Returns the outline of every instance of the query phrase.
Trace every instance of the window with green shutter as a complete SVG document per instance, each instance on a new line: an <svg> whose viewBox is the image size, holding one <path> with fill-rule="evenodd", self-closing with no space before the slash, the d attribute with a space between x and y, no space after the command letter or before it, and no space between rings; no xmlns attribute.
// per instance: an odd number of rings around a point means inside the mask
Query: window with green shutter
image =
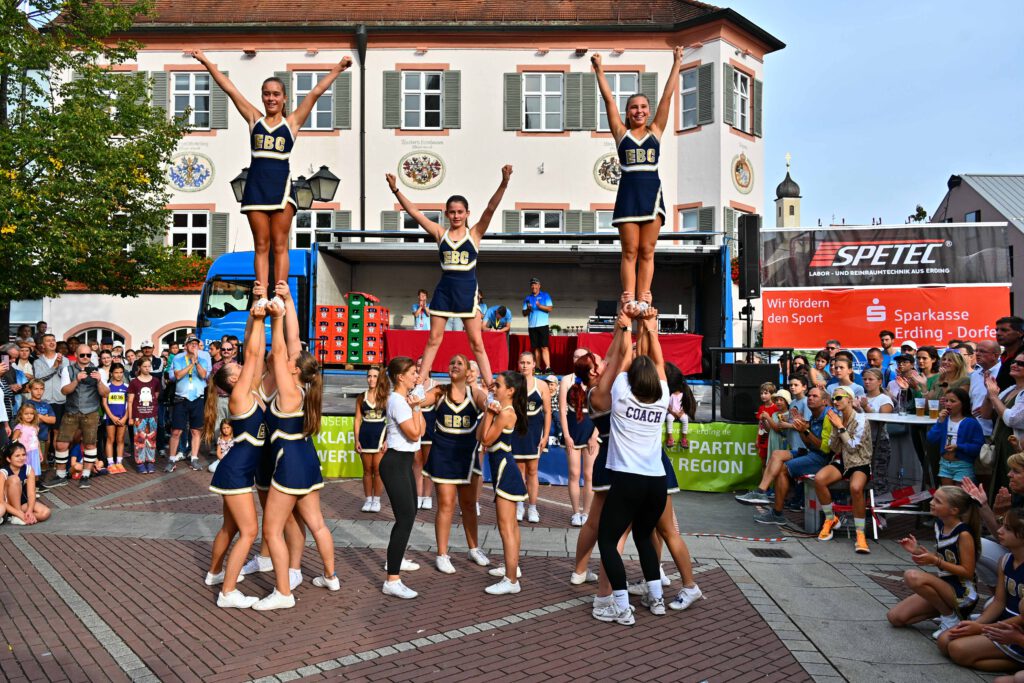
<svg viewBox="0 0 1024 683"><path fill-rule="evenodd" d="M640 88L639 92L645 95L649 101L652 120L657 109L659 101L658 80L658 74L655 72L646 72L640 74Z"/></svg>
<svg viewBox="0 0 1024 683"><path fill-rule="evenodd" d="M443 107L442 124L444 129L461 129L461 71L453 70L445 70L443 74L442 82L443 90Z"/></svg>
<svg viewBox="0 0 1024 683"><path fill-rule="evenodd" d="M729 207L724 207L723 212L723 229L727 237L734 238L736 233L736 210Z"/></svg>
<svg viewBox="0 0 1024 683"><path fill-rule="evenodd" d="M625 112L628 101L632 95L643 92L639 72L606 72L606 78L621 119L625 116ZM597 130L605 132L611 131L607 116L606 106L602 97L598 93L597 100L598 111L597 124ZM654 100L651 101L652 117L654 109ZM654 83L656 88L656 74Z"/></svg>
<svg viewBox="0 0 1024 683"><path fill-rule="evenodd" d="M210 87L210 129L228 129L228 98L224 90L211 78ZM222 74L227 78L228 74L225 70Z"/></svg>
<svg viewBox="0 0 1024 683"><path fill-rule="evenodd" d="M352 212L348 210L337 210L333 212L334 214L334 230L352 230ZM338 242L348 242L355 241L356 238L347 236L335 236L331 241Z"/></svg>
<svg viewBox="0 0 1024 683"><path fill-rule="evenodd" d="M723 122L728 125L735 126L736 109L735 105L734 84L734 74L735 70L730 64L723 64Z"/></svg>
<svg viewBox="0 0 1024 683"><path fill-rule="evenodd" d="M582 129L582 81L585 74L581 73L566 73L565 78L564 115L565 129L573 131Z"/></svg>
<svg viewBox="0 0 1024 683"><path fill-rule="evenodd" d="M597 85L596 74L592 73L583 74L581 89L581 126L583 130L596 130L598 123L598 103L599 95Z"/></svg>
<svg viewBox="0 0 1024 683"><path fill-rule="evenodd" d="M763 82L754 78L753 82L752 101L753 114L752 112L753 124L752 134L758 137L762 137L762 116Z"/></svg>
<svg viewBox="0 0 1024 683"><path fill-rule="evenodd" d="M381 231L396 231L400 229L401 212L390 210L381 211L380 219ZM392 237L381 238L381 242L398 242L402 241L400 238Z"/></svg>
<svg viewBox="0 0 1024 683"><path fill-rule="evenodd" d="M713 124L714 114L714 65L710 63L704 64L697 68L697 125Z"/></svg>
<svg viewBox="0 0 1024 683"><path fill-rule="evenodd" d="M503 129L509 131L522 129L522 75L518 73L504 73L503 78Z"/></svg>
<svg viewBox="0 0 1024 683"><path fill-rule="evenodd" d="M345 71L338 76L333 85L334 128L348 130L352 128L352 71Z"/></svg>
<svg viewBox="0 0 1024 683"><path fill-rule="evenodd" d="M292 88L292 72L288 71L284 71L280 72L274 72L274 77L283 83L284 90L285 110L285 115L290 111L290 107Z"/></svg>
<svg viewBox="0 0 1024 683"><path fill-rule="evenodd" d="M396 129L402 127L402 92L401 71L384 71L383 76L383 127L387 129Z"/></svg>
<svg viewBox="0 0 1024 683"><path fill-rule="evenodd" d="M151 73L151 100L152 106L159 107L168 111L168 73L165 71L155 71Z"/></svg>
<svg viewBox="0 0 1024 683"><path fill-rule="evenodd" d="M228 242L229 214L215 212L211 216L209 251L207 255L211 258L219 257L227 252Z"/></svg>
<svg viewBox="0 0 1024 683"><path fill-rule="evenodd" d="M710 232L715 230L715 207L702 207L698 209L698 230L704 232Z"/></svg>
<svg viewBox="0 0 1024 683"><path fill-rule="evenodd" d="M334 130L334 93L333 88L325 92L318 98L309 114L300 126L300 130ZM292 111L296 110L298 106L318 84L319 82L328 72L324 71L292 71L294 99Z"/></svg>

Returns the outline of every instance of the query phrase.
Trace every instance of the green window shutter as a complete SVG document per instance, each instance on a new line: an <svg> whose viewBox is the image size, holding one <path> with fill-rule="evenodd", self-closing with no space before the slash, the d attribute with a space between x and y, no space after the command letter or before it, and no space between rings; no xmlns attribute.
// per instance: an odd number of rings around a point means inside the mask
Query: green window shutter
<svg viewBox="0 0 1024 683"><path fill-rule="evenodd" d="M701 65L698 69L697 78L698 82L697 93L697 125L713 124L714 116L714 65L710 63Z"/></svg>
<svg viewBox="0 0 1024 683"><path fill-rule="evenodd" d="M351 220L352 212L347 210L337 210L333 212L333 221L334 229L339 230L351 230ZM340 237L332 237L332 242L341 241L353 241L354 238L348 236Z"/></svg>
<svg viewBox="0 0 1024 683"><path fill-rule="evenodd" d="M566 73L565 78L565 96L563 100L565 129L571 131L582 130L582 89L583 73Z"/></svg>
<svg viewBox="0 0 1024 683"><path fill-rule="evenodd" d="M518 73L505 73L503 77L504 85L504 108L503 129L509 131L522 129L522 76Z"/></svg>
<svg viewBox="0 0 1024 683"><path fill-rule="evenodd" d="M649 101L652 120L657 109L659 92L658 91L658 77L657 73L640 73L640 92L646 96Z"/></svg>
<svg viewBox="0 0 1024 683"><path fill-rule="evenodd" d="M224 90L211 79L210 116L210 129L224 129L228 128L228 98ZM222 74L227 78L228 74L225 70Z"/></svg>
<svg viewBox="0 0 1024 683"><path fill-rule="evenodd" d="M520 212L513 210L504 210L503 213L502 228L502 232L509 233L520 232Z"/></svg>
<svg viewBox="0 0 1024 683"><path fill-rule="evenodd" d="M274 72L273 76L278 79L284 84L285 106L285 115L293 110L291 100L291 95L293 83L292 82L293 77L291 71L282 71L280 72Z"/></svg>
<svg viewBox="0 0 1024 683"><path fill-rule="evenodd" d="M598 91L597 87L596 74L592 73L583 74L581 89L581 128L584 130L596 130L598 121L598 107L597 103Z"/></svg>
<svg viewBox="0 0 1024 683"><path fill-rule="evenodd" d="M762 137L762 110L763 88L763 82L754 78L753 83L752 103L753 109L752 124L753 122L752 130L753 134L758 137Z"/></svg>
<svg viewBox="0 0 1024 683"><path fill-rule="evenodd" d="M734 68L728 64L723 64L723 122L728 125L735 126L735 113L734 90L733 79L734 81Z"/></svg>
<svg viewBox="0 0 1024 683"><path fill-rule="evenodd" d="M727 237L735 237L736 227L736 211L729 207L724 207L723 214L724 212L724 223L723 228Z"/></svg>
<svg viewBox="0 0 1024 683"><path fill-rule="evenodd" d="M698 209L698 230L704 232L710 232L715 230L715 212L714 207L702 207Z"/></svg>
<svg viewBox="0 0 1024 683"><path fill-rule="evenodd" d="M568 210L565 214L565 231L568 233L580 233L582 230L582 216L583 212L579 210ZM576 242L572 242L569 244L573 244Z"/></svg>
<svg viewBox="0 0 1024 683"><path fill-rule="evenodd" d="M402 118L401 85L401 71L384 71L383 76L383 127L387 129L396 129L401 128Z"/></svg>
<svg viewBox="0 0 1024 683"><path fill-rule="evenodd" d="M152 106L161 108L168 112L169 107L168 88L168 75L166 71L154 71L151 75L152 80L151 99Z"/></svg>
<svg viewBox="0 0 1024 683"><path fill-rule="evenodd" d="M400 212L392 210L383 210L381 214L380 222L382 231L396 231L400 229ZM400 238L388 237L381 240L384 242L398 242L402 241Z"/></svg>
<svg viewBox="0 0 1024 683"><path fill-rule="evenodd" d="M211 258L219 257L227 252L228 240L228 230L229 214L225 213L213 213L211 217L208 256Z"/></svg>
<svg viewBox="0 0 1024 683"><path fill-rule="evenodd" d="M442 127L446 129L461 129L461 71L449 70L442 73L443 96L444 102L443 106Z"/></svg>
<svg viewBox="0 0 1024 683"><path fill-rule="evenodd" d="M581 232L585 234L596 234L597 230L597 219L596 212L590 211L581 212ZM580 243L583 244L593 244L597 243L596 240L587 240Z"/></svg>
<svg viewBox="0 0 1024 683"><path fill-rule="evenodd" d="M352 128L352 75L351 71L345 71L338 76L333 85L334 128L347 130Z"/></svg>

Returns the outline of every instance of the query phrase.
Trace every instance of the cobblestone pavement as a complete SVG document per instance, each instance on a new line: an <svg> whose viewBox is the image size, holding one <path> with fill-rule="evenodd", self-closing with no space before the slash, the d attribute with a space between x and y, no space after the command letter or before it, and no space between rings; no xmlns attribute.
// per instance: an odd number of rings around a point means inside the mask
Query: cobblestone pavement
<svg viewBox="0 0 1024 683"><path fill-rule="evenodd" d="M932 624L896 631L885 623L884 611L906 593L899 574L909 563L891 540L874 544L871 556L857 556L842 533L830 544L790 536L770 526L755 530L772 541L757 540L738 520L748 515L727 496L683 493L673 499L685 533L692 553L698 582L707 597L687 610L656 617L638 604L634 627L600 623L589 615L594 585L572 586L568 581L578 531L568 525L570 509L565 488L541 487L541 524L522 523L522 593L511 596L488 596L482 589L495 580L466 558L461 528L453 528L451 553L457 573L449 577L434 570L434 511L420 511L408 555L423 567L403 578L421 597L408 602L381 596L382 562L392 519L386 501L381 514L361 514L361 483L353 480L330 481L322 492L323 508L335 540L341 592L329 593L310 585L322 568L315 548L308 546L302 562L306 581L296 591L296 608L270 613L215 608L216 588L204 586L210 541L220 525L221 500L207 490L209 474L181 469L173 474L101 476L86 491L67 485L43 496L55 510L51 521L32 527L0 526L0 550L6 578L0 586L0 633L9 647L0 650L0 678L7 681L282 681L303 679L396 681L591 680L692 681L979 681L985 678L945 662L928 637ZM495 560L502 554L488 487L483 490L480 545ZM272 589L272 574L257 574L239 585L244 594L264 595ZM680 585L669 558L664 566L675 581L665 594L671 599ZM627 567L634 578L640 569L627 547Z"/></svg>

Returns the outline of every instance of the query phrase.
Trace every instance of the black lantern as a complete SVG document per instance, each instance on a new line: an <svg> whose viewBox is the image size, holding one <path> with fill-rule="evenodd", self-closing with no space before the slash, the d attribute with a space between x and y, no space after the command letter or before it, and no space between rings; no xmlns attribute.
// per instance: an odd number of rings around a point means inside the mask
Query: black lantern
<svg viewBox="0 0 1024 683"><path fill-rule="evenodd" d="M303 210L307 210L311 208L314 200L314 195L309 181L304 176L300 176L292 182L292 187L295 193L296 200L298 205L298 209Z"/></svg>
<svg viewBox="0 0 1024 683"><path fill-rule="evenodd" d="M326 165L322 165L320 168L309 180L312 191L313 197L316 201L327 202L332 201L340 184L340 179L331 172Z"/></svg>
<svg viewBox="0 0 1024 683"><path fill-rule="evenodd" d="M241 204L247 180L248 167L245 167L235 178L230 181L230 184L236 199Z"/></svg>

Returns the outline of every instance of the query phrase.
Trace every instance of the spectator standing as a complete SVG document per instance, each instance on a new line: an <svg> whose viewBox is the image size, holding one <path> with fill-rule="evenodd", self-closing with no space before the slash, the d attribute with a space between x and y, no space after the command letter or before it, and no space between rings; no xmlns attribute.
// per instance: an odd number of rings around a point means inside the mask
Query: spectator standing
<svg viewBox="0 0 1024 683"><path fill-rule="evenodd" d="M992 419L982 416L982 408L989 400L986 385L987 380L998 375L1001 366L1000 355L1000 347L996 342L989 340L979 341L976 347L976 367L970 378L970 392L972 404L972 414L978 420L986 439L991 439L993 430L993 424Z"/></svg>
<svg viewBox="0 0 1024 683"><path fill-rule="evenodd" d="M882 355L882 364L883 376L888 369L892 366L896 357L901 353L900 349L894 346L895 334L889 330L883 330L879 333L880 351Z"/></svg>
<svg viewBox="0 0 1024 683"><path fill-rule="evenodd" d="M888 492L895 488L890 481L888 472L892 449L888 431L885 424L879 424L872 431L872 487L877 495ZM862 411L866 413L892 413L894 409L894 403L891 397L882 390L882 370L878 368L867 368L862 375L865 387L865 396L860 399Z"/></svg>
<svg viewBox="0 0 1024 683"><path fill-rule="evenodd" d="M69 365L68 359L58 352L56 339L53 334L44 333L41 338L38 355L33 364L35 379L44 382L44 389L41 400L49 404L56 419L52 426L54 435L59 427L64 411L67 398L61 391L61 376L63 369Z"/></svg>
<svg viewBox="0 0 1024 683"><path fill-rule="evenodd" d="M541 290L541 284L539 279L535 277L530 280L531 294L523 300L523 316L528 318L528 331L533 352L544 372L550 373L549 331L549 314L553 308L553 301L550 294Z"/></svg>
<svg viewBox="0 0 1024 683"><path fill-rule="evenodd" d="M108 470L111 474L126 473L123 463L125 444L125 434L127 422L127 397L129 386L125 381L123 365L117 364L111 366L108 384L109 393L103 398L104 422L104 428L106 433L105 452Z"/></svg>
<svg viewBox="0 0 1024 683"><path fill-rule="evenodd" d="M939 358L938 351L934 346L926 345L918 348L915 355L920 373L926 380L926 387L920 391L922 395L927 395L928 392L932 391L937 380L939 369Z"/></svg>
<svg viewBox="0 0 1024 683"><path fill-rule="evenodd" d="M4 390L5 400L9 397L13 407L13 414L19 410L22 402L22 394L26 388L27 380L26 376L16 365L20 357L19 347L12 343L3 347L3 359L5 363L4 376L6 383Z"/></svg>
<svg viewBox="0 0 1024 683"><path fill-rule="evenodd" d="M511 327L512 317L511 313L506 306L500 305L501 306L491 307L484 316L484 327L486 330L500 332L509 332Z"/></svg>
<svg viewBox="0 0 1024 683"><path fill-rule="evenodd" d="M55 450L57 477L49 487L66 484L69 449L77 431L81 431L83 458L83 468L79 488L89 488L91 472L97 458L97 436L101 401L109 392L107 385L101 382L99 370L91 363L92 351L88 345L82 344L77 347L76 362L64 368L61 375L61 392L67 397L64 416L61 421Z"/></svg>
<svg viewBox="0 0 1024 683"><path fill-rule="evenodd" d="M163 358L159 356L155 356L153 352L154 349L152 340L144 340L140 347L141 354L133 363L132 371L132 376L138 376L140 371L139 366L143 358L149 360L151 365L151 372L156 375L162 374L164 367L164 362Z"/></svg>
<svg viewBox="0 0 1024 683"><path fill-rule="evenodd" d="M1012 411L1011 416L1024 409L1024 403L1020 394L1024 389L1024 353L1020 353L1014 359L1002 362L1015 382L1006 388L1000 389L997 378L989 377L986 383L988 394L987 406L982 407L981 415L992 420L994 424L992 438L992 442L995 449L992 484L988 492L990 501L994 504L996 495L1000 488L1007 485L1007 459L1017 450L1010 444L1009 437L1013 434L1013 430L1006 420L1007 411Z"/></svg>
<svg viewBox="0 0 1024 683"><path fill-rule="evenodd" d="M820 351L815 354L813 367L809 368L809 375L813 386L824 388L831 378L830 369L830 364L831 360L830 355L827 351Z"/></svg>
<svg viewBox="0 0 1024 683"><path fill-rule="evenodd" d="M48 333L48 325L46 321L38 321L36 325L36 330L33 338L37 349L42 348L43 338Z"/></svg>
<svg viewBox="0 0 1024 683"><path fill-rule="evenodd" d="M40 423L38 436L40 443L40 451L41 469L47 469L47 458L50 451L49 446L49 440L51 429L56 427L56 416L52 407L44 398L45 384L42 380L34 379L29 382L29 397L25 399L25 404L33 406L39 416Z"/></svg>
<svg viewBox="0 0 1024 683"><path fill-rule="evenodd" d="M963 355L954 350L949 350L943 355L939 365L939 373L932 389L928 394L928 398L932 400L940 400L946 393L955 389L962 388L969 391L970 378ZM970 413L968 404L966 413Z"/></svg>
<svg viewBox="0 0 1024 683"><path fill-rule="evenodd" d="M938 469L938 477L942 485L960 484L965 477L974 479L974 463L984 442L984 437L980 425L969 413L970 400L968 392L962 388L948 390L945 396L945 407L941 410L937 421L929 431L927 437L929 441L941 450L941 459Z"/></svg>
<svg viewBox="0 0 1024 683"><path fill-rule="evenodd" d="M160 377L152 373L152 359L143 357L139 362L137 375L129 382L128 397L128 421L134 428L134 445L135 461L139 473L155 473L155 461L157 442L158 418L159 407L158 400L161 388Z"/></svg>
<svg viewBox="0 0 1024 683"><path fill-rule="evenodd" d="M844 387L849 388L853 395L858 407L860 398L864 395L864 388L854 380L856 376L852 368L852 361L845 357L841 357L833 360L834 376L828 383L826 387L826 391L833 392L838 387Z"/></svg>
<svg viewBox="0 0 1024 683"><path fill-rule="evenodd" d="M237 342L233 336L221 342L216 342L211 343L211 359L213 343L219 344L219 359L213 361L211 367L211 375L216 373L223 365L238 362L238 351ZM228 418L229 414L228 406L229 394L219 387L214 386L218 396L217 409L217 425Z"/></svg>
<svg viewBox="0 0 1024 683"><path fill-rule="evenodd" d="M1024 319L1016 316L1009 316L998 319L996 325L996 340L1004 348L1000 359L1002 364L997 375L997 383L1001 391L1016 383L1011 375L1011 365L1007 361L1015 358L1022 350L1022 336L1024 336Z"/></svg>
<svg viewBox="0 0 1024 683"><path fill-rule="evenodd" d="M31 357L34 350L34 342L30 340L18 342L18 347L19 355L17 360L14 364L15 368L25 376L25 385L34 378L34 369Z"/></svg>
<svg viewBox="0 0 1024 683"><path fill-rule="evenodd" d="M413 330L429 330L430 324L428 306L428 292L424 289L419 289L417 293L417 302L412 305L413 321Z"/></svg>
<svg viewBox="0 0 1024 683"><path fill-rule="evenodd" d="M204 419L204 403L207 378L211 370L208 354L201 353L199 349L199 338L190 334L185 341L185 352L175 355L170 365L170 370L176 383L169 448L169 461L166 471L172 472L178 457L176 450L183 431L189 429L191 450L190 460L193 471L201 469L198 455Z"/></svg>

